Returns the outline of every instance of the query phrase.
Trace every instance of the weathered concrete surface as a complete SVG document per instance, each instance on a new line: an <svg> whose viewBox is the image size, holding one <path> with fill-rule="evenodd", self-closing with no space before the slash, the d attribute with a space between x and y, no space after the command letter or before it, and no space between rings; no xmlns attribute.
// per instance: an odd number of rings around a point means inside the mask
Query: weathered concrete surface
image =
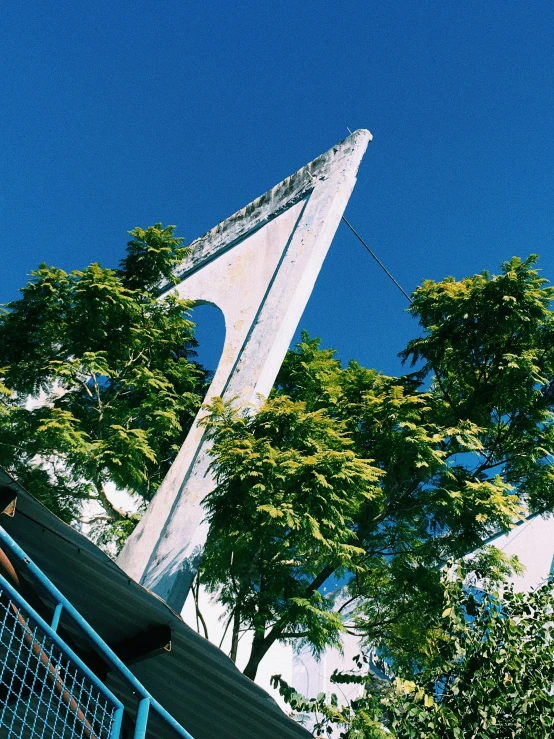
<svg viewBox="0 0 554 739"><path fill-rule="evenodd" d="M226 334L223 352L206 400L219 395L255 409L269 393L295 331L355 183L358 167L372 135L367 130L359 130L193 243L193 254L184 261L178 271L181 283L164 289L177 289L182 297L201 303L213 303L221 309L225 318ZM198 422L202 415L201 411L174 463L139 525L122 550L118 563L130 576L155 592L177 611L182 608L198 565L207 534L202 500L215 486L210 466L209 445Z"/></svg>

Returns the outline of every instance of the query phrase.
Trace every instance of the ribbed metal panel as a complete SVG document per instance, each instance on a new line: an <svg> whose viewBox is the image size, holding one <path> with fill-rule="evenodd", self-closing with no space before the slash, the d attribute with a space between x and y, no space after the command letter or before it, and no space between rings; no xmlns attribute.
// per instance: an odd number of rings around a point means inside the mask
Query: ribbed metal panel
<svg viewBox="0 0 554 739"><path fill-rule="evenodd" d="M86 538L59 520L0 470L0 484L17 488L18 496L15 517L1 516L0 523L20 545L108 644L112 645L160 625L169 625L172 633L172 652L164 652L130 666L132 671L164 708L197 739L308 739L311 734L287 717L268 694L244 676L221 651L194 631L160 599L132 580L111 560ZM125 686L110 673L106 681L107 687L125 702ZM147 739L169 739L166 732L153 721ZM62 623L77 643L80 637L64 624L62 618Z"/></svg>

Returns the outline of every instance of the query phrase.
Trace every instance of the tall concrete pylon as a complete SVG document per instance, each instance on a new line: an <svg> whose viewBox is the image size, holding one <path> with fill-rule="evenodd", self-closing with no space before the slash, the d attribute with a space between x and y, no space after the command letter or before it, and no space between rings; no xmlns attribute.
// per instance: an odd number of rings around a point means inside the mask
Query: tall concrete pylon
<svg viewBox="0 0 554 739"><path fill-rule="evenodd" d="M372 137L368 130L360 129L191 244L192 253L177 270L180 283L163 288L162 294L176 290L182 298L218 306L224 315L226 332L222 355L205 401L219 395L255 410L269 393L294 334L355 184L359 164ZM216 486L210 468L210 444L199 421L206 412L201 410L172 466L141 521L121 552L117 562L128 574L160 596L176 611L181 610L193 581L208 533L202 501Z"/></svg>

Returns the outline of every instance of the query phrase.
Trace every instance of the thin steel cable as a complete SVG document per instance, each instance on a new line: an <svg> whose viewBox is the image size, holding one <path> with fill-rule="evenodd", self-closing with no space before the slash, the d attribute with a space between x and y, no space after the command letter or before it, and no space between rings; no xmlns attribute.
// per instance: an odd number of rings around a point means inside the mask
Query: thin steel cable
<svg viewBox="0 0 554 739"><path fill-rule="evenodd" d="M342 216L342 219L362 244L387 275L392 281L408 300L411 304L413 302L411 298L376 255L358 233L344 216Z"/></svg>
<svg viewBox="0 0 554 739"><path fill-rule="evenodd" d="M344 216L342 216L342 219L367 250L392 281L409 301L411 305L413 302L411 298L375 254ZM435 374L436 379L439 386L445 397L451 406L452 410L459 419L458 412L454 404L434 363L433 364L430 360L429 365Z"/></svg>

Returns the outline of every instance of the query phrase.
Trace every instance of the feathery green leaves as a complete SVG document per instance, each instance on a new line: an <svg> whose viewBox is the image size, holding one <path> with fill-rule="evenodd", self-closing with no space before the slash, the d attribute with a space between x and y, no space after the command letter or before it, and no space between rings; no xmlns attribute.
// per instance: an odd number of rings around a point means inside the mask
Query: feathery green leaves
<svg viewBox="0 0 554 739"><path fill-rule="evenodd" d="M235 617L235 628L250 629L256 634L247 673L255 675L255 666L276 639L298 638L318 652L326 644L335 644L343 627L378 645L396 669L419 669L426 663L435 634L433 619L442 606L445 586L439 573L449 560L463 558L497 532L509 530L527 511L554 510L553 460L554 446L554 322L550 306L554 291L538 276L535 256L523 261L515 258L504 264L500 276L483 274L461 280L428 281L416 290L410 312L420 320L422 335L410 343L402 356L416 364L416 370L401 377L388 377L351 361L344 369L331 350L321 350L318 340L304 334L298 346L287 355L272 395L257 417L245 416L228 405L214 403L207 425L214 441L213 454L218 486L207 501L211 530L201 577ZM518 564L486 550L470 562L484 582L493 584ZM330 619L347 597L350 604L340 620ZM342 585L341 599L334 603L328 592Z"/></svg>
<svg viewBox="0 0 554 739"><path fill-rule="evenodd" d="M117 526L117 540L130 531L137 519L112 503L105 489L109 482L136 495L144 503L150 499L163 478L200 405L204 393L205 371L193 361L193 325L188 315L190 304L171 294L158 301L155 289L160 280L171 280L173 270L187 252L171 227L135 228L119 270L108 269L96 264L70 273L44 264L34 271L19 300L9 304L0 319L0 464L67 521L83 516L83 500L97 501L97 512L84 517L97 520L105 540L111 527Z"/></svg>

